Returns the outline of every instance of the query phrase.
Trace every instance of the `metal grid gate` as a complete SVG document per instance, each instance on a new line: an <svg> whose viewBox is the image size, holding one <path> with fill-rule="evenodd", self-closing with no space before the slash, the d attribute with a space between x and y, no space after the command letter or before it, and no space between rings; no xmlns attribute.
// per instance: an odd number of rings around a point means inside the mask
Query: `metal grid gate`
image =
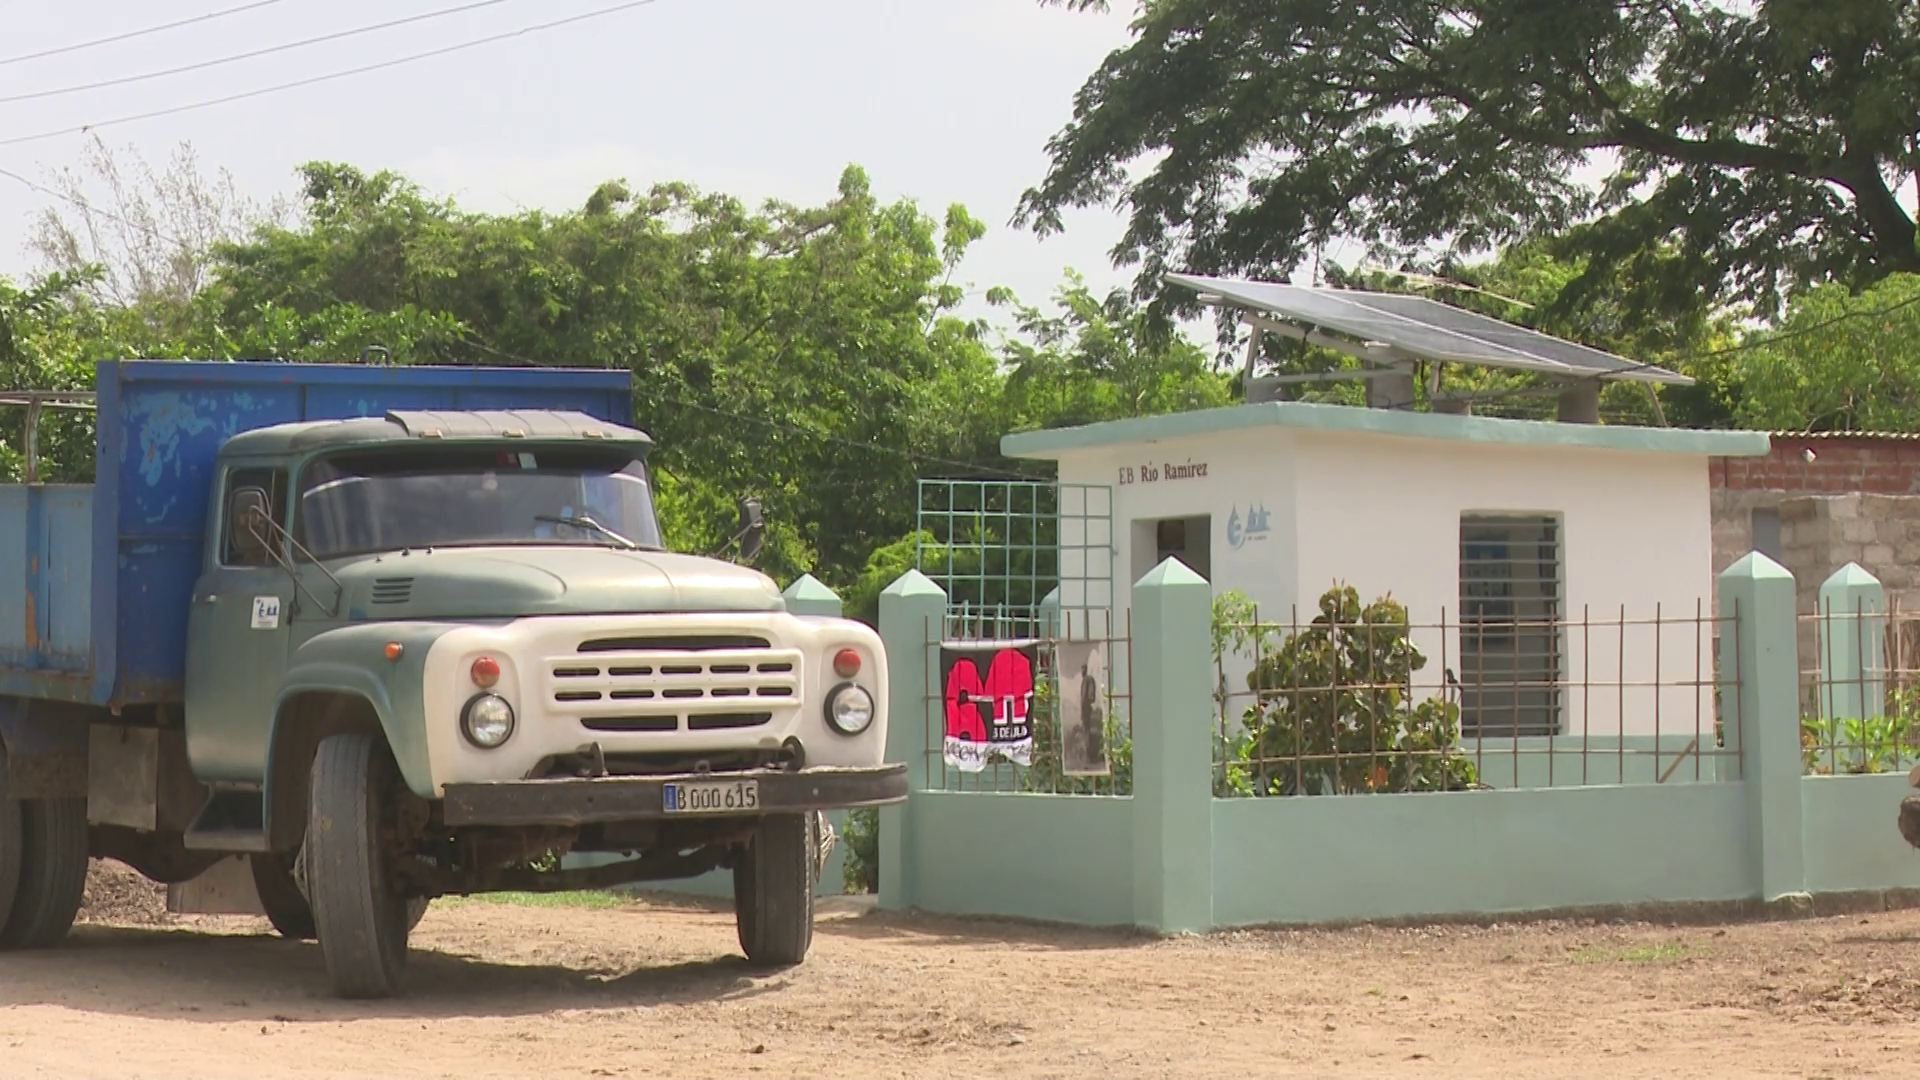
<svg viewBox="0 0 1920 1080"><path fill-rule="evenodd" d="M962 679L983 678L985 712L993 725L1020 719L1027 734L1026 764L1001 756L956 767L946 758L956 693L951 672L930 671L926 691L929 783L935 789L955 791L1021 791L1063 794L1131 794L1130 647L1128 629L1114 611L1112 495L1110 487L1033 481L921 480L919 487L917 568L946 591L949 606L940 626L929 626L929 644L949 653L977 658L979 668ZM1008 659L1023 690L1017 702L995 697L999 654L1009 651L1025 659ZM1096 741L1094 774L1087 773L1089 740Z"/></svg>

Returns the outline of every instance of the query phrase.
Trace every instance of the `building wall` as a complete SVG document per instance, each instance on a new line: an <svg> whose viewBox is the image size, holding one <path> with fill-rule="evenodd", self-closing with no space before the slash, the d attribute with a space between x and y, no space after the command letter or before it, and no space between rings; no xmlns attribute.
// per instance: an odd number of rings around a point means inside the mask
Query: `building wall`
<svg viewBox="0 0 1920 1080"><path fill-rule="evenodd" d="M1798 607L1804 615L1817 612L1819 586L1835 571L1854 562L1882 581L1889 609L1903 625L1920 613L1920 496L1851 494L1847 495L1784 497L1780 502L1783 545L1781 563L1795 575ZM1814 624L1803 620L1799 629L1800 667L1808 671L1819 663ZM1908 630L1900 637L1902 655L1895 660L1902 671L1920 666L1920 660L1905 644L1916 631Z"/></svg>
<svg viewBox="0 0 1920 1080"><path fill-rule="evenodd" d="M1408 607L1415 623L1431 624L1416 640L1432 659L1428 674L1459 664L1459 521L1464 513L1552 514L1561 518L1563 613L1571 624L1561 643L1564 678L1573 686L1563 702L1564 730L1570 734L1647 735L1712 729L1711 689L1679 683L1712 680L1713 627L1711 619L1711 528L1704 458L1565 447L1517 447L1390 439L1316 432L1302 434L1298 459L1299 581L1302 594L1316 595L1341 578L1368 597L1389 591Z"/></svg>
<svg viewBox="0 0 1920 1080"><path fill-rule="evenodd" d="M1062 483L1114 485L1114 594L1124 609L1134 572L1154 560L1135 548L1152 533L1133 524L1163 518L1210 514L1214 590L1239 589L1260 605L1263 621L1312 620L1315 602L1337 580L1356 586L1367 600L1390 591L1423 627L1416 641L1430 658L1418 696L1440 693L1443 668L1458 668L1459 516L1472 512L1550 513L1561 517L1566 615L1610 621L1586 634L1572 629L1562 642L1564 677L1576 686L1563 704L1564 732L1608 735L1671 734L1711 723L1711 691L1675 683L1712 677L1713 627L1688 623L1699 611L1711 615L1711 530L1706 463L1703 457L1570 447L1497 445L1364 434L1273 428L1069 453L1059 462ZM1249 514L1264 510L1266 530L1249 532ZM1229 666L1228 685L1243 685L1244 664ZM1665 689L1619 683L1652 683L1657 661ZM1632 626L1619 627L1623 604ZM1655 630L1656 609L1669 623Z"/></svg>

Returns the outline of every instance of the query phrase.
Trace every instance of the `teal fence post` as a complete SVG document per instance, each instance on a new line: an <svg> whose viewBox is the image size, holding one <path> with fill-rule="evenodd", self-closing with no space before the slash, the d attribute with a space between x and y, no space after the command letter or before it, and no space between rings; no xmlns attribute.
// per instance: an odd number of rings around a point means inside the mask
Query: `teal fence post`
<svg viewBox="0 0 1920 1080"><path fill-rule="evenodd" d="M938 585L917 570L910 570L883 591L879 600L879 630L887 656L889 676L886 760L907 764L910 792L925 791L927 780L929 671L937 667L937 645L943 633L947 595ZM879 816L879 903L883 908L898 909L913 906L913 846L910 842L911 798L907 804L882 807Z"/></svg>
<svg viewBox="0 0 1920 1080"><path fill-rule="evenodd" d="M788 612L797 616L817 618L840 618L843 614L842 600L836 593L810 574L804 574L782 592ZM846 852L844 839L847 815L845 811L832 811L825 815L838 840L821 868L817 892L823 894L843 894L846 890L844 863Z"/></svg>
<svg viewBox="0 0 1920 1080"><path fill-rule="evenodd" d="M782 594L789 612L795 615L810 617L838 618L843 616L843 605L839 595L808 573L793 582Z"/></svg>
<svg viewBox="0 0 1920 1080"><path fill-rule="evenodd" d="M1211 589L1207 581L1171 556L1134 584L1132 633L1134 776L1134 922L1163 933L1203 932L1213 928L1212 782Z"/></svg>
<svg viewBox="0 0 1920 1080"><path fill-rule="evenodd" d="M1719 612L1724 620L1720 638L1723 730L1727 752L1737 754L1747 802L1749 843L1762 900L1769 901L1806 894L1801 807L1803 764L1798 705L1798 661L1795 582L1790 572L1757 551L1738 561L1718 578Z"/></svg>
<svg viewBox="0 0 1920 1080"><path fill-rule="evenodd" d="M1819 588L1816 643L1819 653L1821 719L1830 723L1847 719L1863 719L1881 715L1885 709L1884 672L1885 595L1881 582L1857 563L1849 563L1830 576ZM1829 730L1822 733L1827 742L1837 741L1836 732Z"/></svg>

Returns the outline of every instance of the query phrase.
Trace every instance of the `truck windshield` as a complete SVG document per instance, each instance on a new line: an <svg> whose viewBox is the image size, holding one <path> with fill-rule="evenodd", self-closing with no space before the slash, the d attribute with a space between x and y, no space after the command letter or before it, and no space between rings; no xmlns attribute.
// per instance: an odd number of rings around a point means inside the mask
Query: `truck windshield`
<svg viewBox="0 0 1920 1080"><path fill-rule="evenodd" d="M294 534L316 558L418 547L554 544L662 548L644 463L626 452L600 448L534 448L519 450L456 448L339 454L313 462L303 472Z"/></svg>

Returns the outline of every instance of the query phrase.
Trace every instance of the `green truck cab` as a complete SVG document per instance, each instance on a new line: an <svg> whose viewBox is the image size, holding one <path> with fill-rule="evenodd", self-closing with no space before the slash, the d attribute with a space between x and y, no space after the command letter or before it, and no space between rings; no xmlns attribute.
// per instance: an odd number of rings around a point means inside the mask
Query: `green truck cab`
<svg viewBox="0 0 1920 1080"><path fill-rule="evenodd" d="M885 763L887 669L879 637L860 622L790 614L773 580L743 564L664 550L648 477L649 436L617 421L603 372L542 372L538 388L479 372L321 365L186 365L101 365L100 468L133 452L184 455L211 430L216 450L192 476L206 491L190 585L180 553L143 575L125 513L91 500L92 669L30 683L0 666L0 739L8 756L0 802L0 892L12 890L11 914L0 909L0 944L50 944L73 918L66 884L87 854L120 858L159 880L184 881L230 855L248 859L260 904L282 935L318 938L336 993L384 997L401 988L409 932L431 897L492 891L602 887L732 870L741 948L757 964L798 964L811 943L814 886L824 852L821 811L903 801L905 766ZM303 419L254 425L245 388L262 371L305 382ZM156 401L187 366L204 387L156 438ZM57 598L61 569L48 557L31 568L23 610ZM118 553L113 627L100 626L101 546ZM129 619L183 639L177 657L128 641ZM514 396L565 402L577 379L586 408L514 408ZM739 542L748 555L758 544L757 508L744 504ZM381 385L328 396L334 380L354 372ZM26 490L22 509L45 524L49 492ZM225 413L184 441L183 410L200 419L224 404ZM184 603L154 603L153 584L164 577ZM570 869L563 857L590 853L610 862ZM382 397L434 407L373 408Z"/></svg>

